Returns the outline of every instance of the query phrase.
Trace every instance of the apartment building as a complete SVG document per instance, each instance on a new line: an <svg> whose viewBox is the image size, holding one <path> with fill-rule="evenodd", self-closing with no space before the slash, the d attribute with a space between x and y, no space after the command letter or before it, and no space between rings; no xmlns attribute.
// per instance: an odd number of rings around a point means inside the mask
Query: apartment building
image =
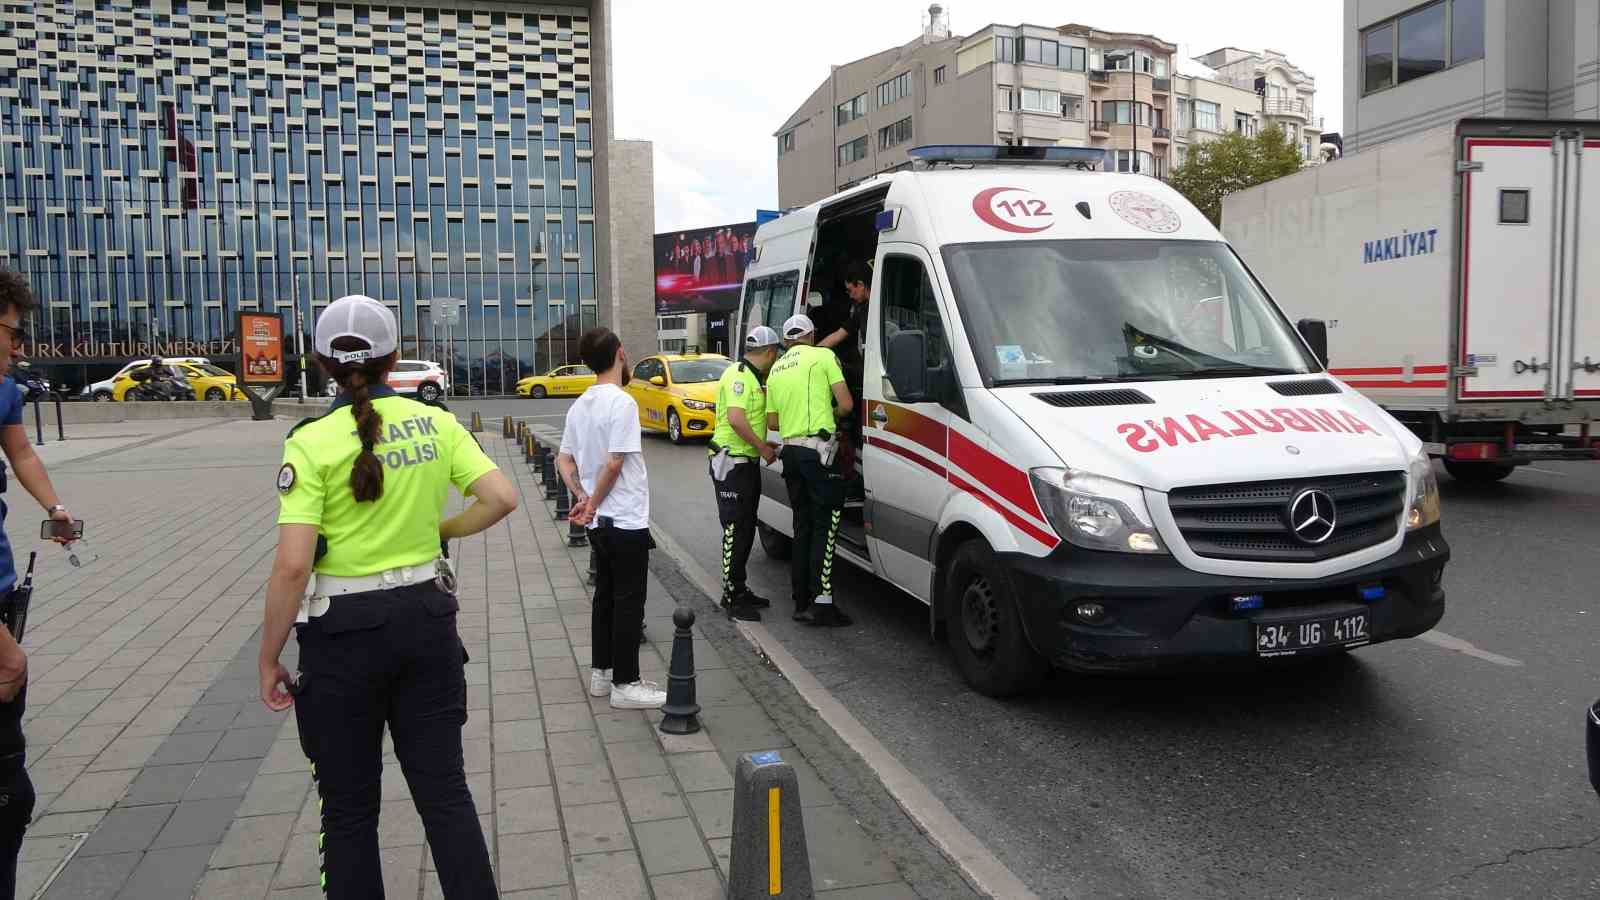
<svg viewBox="0 0 1600 900"><path fill-rule="evenodd" d="M1468 116L1594 119L1600 116L1600 0L1430 0L1345 0L1344 9L1345 92L1344 139L1347 152L1352 153Z"/></svg>
<svg viewBox="0 0 1600 900"><path fill-rule="evenodd" d="M1226 74L1205 67L1203 75L1179 74L1176 44L1152 35L1108 31L1081 24L1055 26L990 24L965 37L951 35L941 8L935 4L915 41L837 67L776 133L780 204L787 208L812 202L875 174L907 165L906 150L919 145L950 143L1083 146L1106 149L1105 168L1166 178L1186 157L1189 146L1234 130L1253 135L1269 121L1288 122L1307 157L1315 160L1320 131L1310 120L1316 82L1278 54L1218 51L1209 55L1226 64ZM1285 92L1271 94L1254 86L1258 67L1264 82L1281 85Z"/></svg>
<svg viewBox="0 0 1600 900"><path fill-rule="evenodd" d="M1259 115L1263 127L1279 126L1307 160L1317 160L1323 119L1315 113L1316 82L1314 76L1295 65L1279 50L1250 51L1225 46L1194 59L1214 72L1216 80L1259 96Z"/></svg>

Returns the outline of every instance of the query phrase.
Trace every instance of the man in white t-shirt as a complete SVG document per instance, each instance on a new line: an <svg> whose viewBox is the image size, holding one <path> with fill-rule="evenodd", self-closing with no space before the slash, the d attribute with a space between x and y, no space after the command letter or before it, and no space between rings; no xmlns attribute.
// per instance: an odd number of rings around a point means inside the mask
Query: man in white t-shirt
<svg viewBox="0 0 1600 900"><path fill-rule="evenodd" d="M629 379L629 364L619 338L609 329L601 326L582 335L578 349L580 360L596 373L597 381L568 409L558 463L559 472L574 497L569 520L586 527L596 556L596 586L592 614L592 666L589 693L597 697L609 695L613 709L661 708L667 697L657 684L640 680L638 653L645 601L649 550L655 547L649 532L648 476L642 454L640 421L636 401L622 389Z"/></svg>

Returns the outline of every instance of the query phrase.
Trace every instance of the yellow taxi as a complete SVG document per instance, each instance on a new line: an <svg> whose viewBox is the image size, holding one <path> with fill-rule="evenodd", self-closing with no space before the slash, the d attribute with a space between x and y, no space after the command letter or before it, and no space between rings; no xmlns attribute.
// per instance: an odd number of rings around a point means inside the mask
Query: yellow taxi
<svg viewBox="0 0 1600 900"><path fill-rule="evenodd" d="M184 362L170 362L166 364L177 369L186 377L195 393L195 399L216 401L225 400L243 400L246 396L238 386L236 377L232 373L208 363ZM126 400L126 393L138 383L131 378L131 372L138 368L117 375L112 388L112 398L117 401Z"/></svg>
<svg viewBox="0 0 1600 900"><path fill-rule="evenodd" d="M715 429L715 401L719 378L733 360L714 354L660 354L643 359L635 365L627 390L639 406L642 429L664 431L673 443L681 443L692 437L710 437Z"/></svg>
<svg viewBox="0 0 1600 900"><path fill-rule="evenodd" d="M526 377L517 382L515 390L518 395L535 399L548 397L577 396L596 383L596 375L585 365L567 365L555 369L545 374Z"/></svg>

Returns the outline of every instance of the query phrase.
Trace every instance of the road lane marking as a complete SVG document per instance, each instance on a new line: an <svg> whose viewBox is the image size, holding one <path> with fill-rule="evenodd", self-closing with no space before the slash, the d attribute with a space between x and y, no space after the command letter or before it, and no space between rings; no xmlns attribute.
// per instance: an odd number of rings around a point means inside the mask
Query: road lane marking
<svg viewBox="0 0 1600 900"><path fill-rule="evenodd" d="M1481 649L1467 641L1437 630L1431 630L1420 635L1420 639L1447 650L1454 651L1498 665L1508 667L1521 667L1525 665L1522 661Z"/></svg>
<svg viewBox="0 0 1600 900"><path fill-rule="evenodd" d="M1571 477L1570 473L1563 472L1545 469L1530 465L1525 468L1529 471L1565 478Z"/></svg>
<svg viewBox="0 0 1600 900"><path fill-rule="evenodd" d="M1037 896L913 774L760 623L734 621L737 630L787 679L804 701L865 762L912 821L960 869L967 881L983 895L1010 900L1039 900ZM675 561L686 578L709 597L720 596L720 582L696 562L658 523L652 520L650 531L660 551Z"/></svg>

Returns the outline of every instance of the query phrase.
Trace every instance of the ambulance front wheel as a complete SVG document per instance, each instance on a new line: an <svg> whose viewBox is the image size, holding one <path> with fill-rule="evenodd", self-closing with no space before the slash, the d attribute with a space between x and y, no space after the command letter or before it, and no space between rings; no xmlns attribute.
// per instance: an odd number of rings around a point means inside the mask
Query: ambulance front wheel
<svg viewBox="0 0 1600 900"><path fill-rule="evenodd" d="M758 523L758 533L763 550L768 558L780 561L787 561L791 558L792 548L792 542L791 538L764 524Z"/></svg>
<svg viewBox="0 0 1600 900"><path fill-rule="evenodd" d="M948 617L946 632L962 674L975 690L990 697L1010 697L1033 689L1049 671L1049 662L1034 650L1024 631L1017 599L1009 579L986 543L976 538L961 545L947 560L942 579Z"/></svg>

